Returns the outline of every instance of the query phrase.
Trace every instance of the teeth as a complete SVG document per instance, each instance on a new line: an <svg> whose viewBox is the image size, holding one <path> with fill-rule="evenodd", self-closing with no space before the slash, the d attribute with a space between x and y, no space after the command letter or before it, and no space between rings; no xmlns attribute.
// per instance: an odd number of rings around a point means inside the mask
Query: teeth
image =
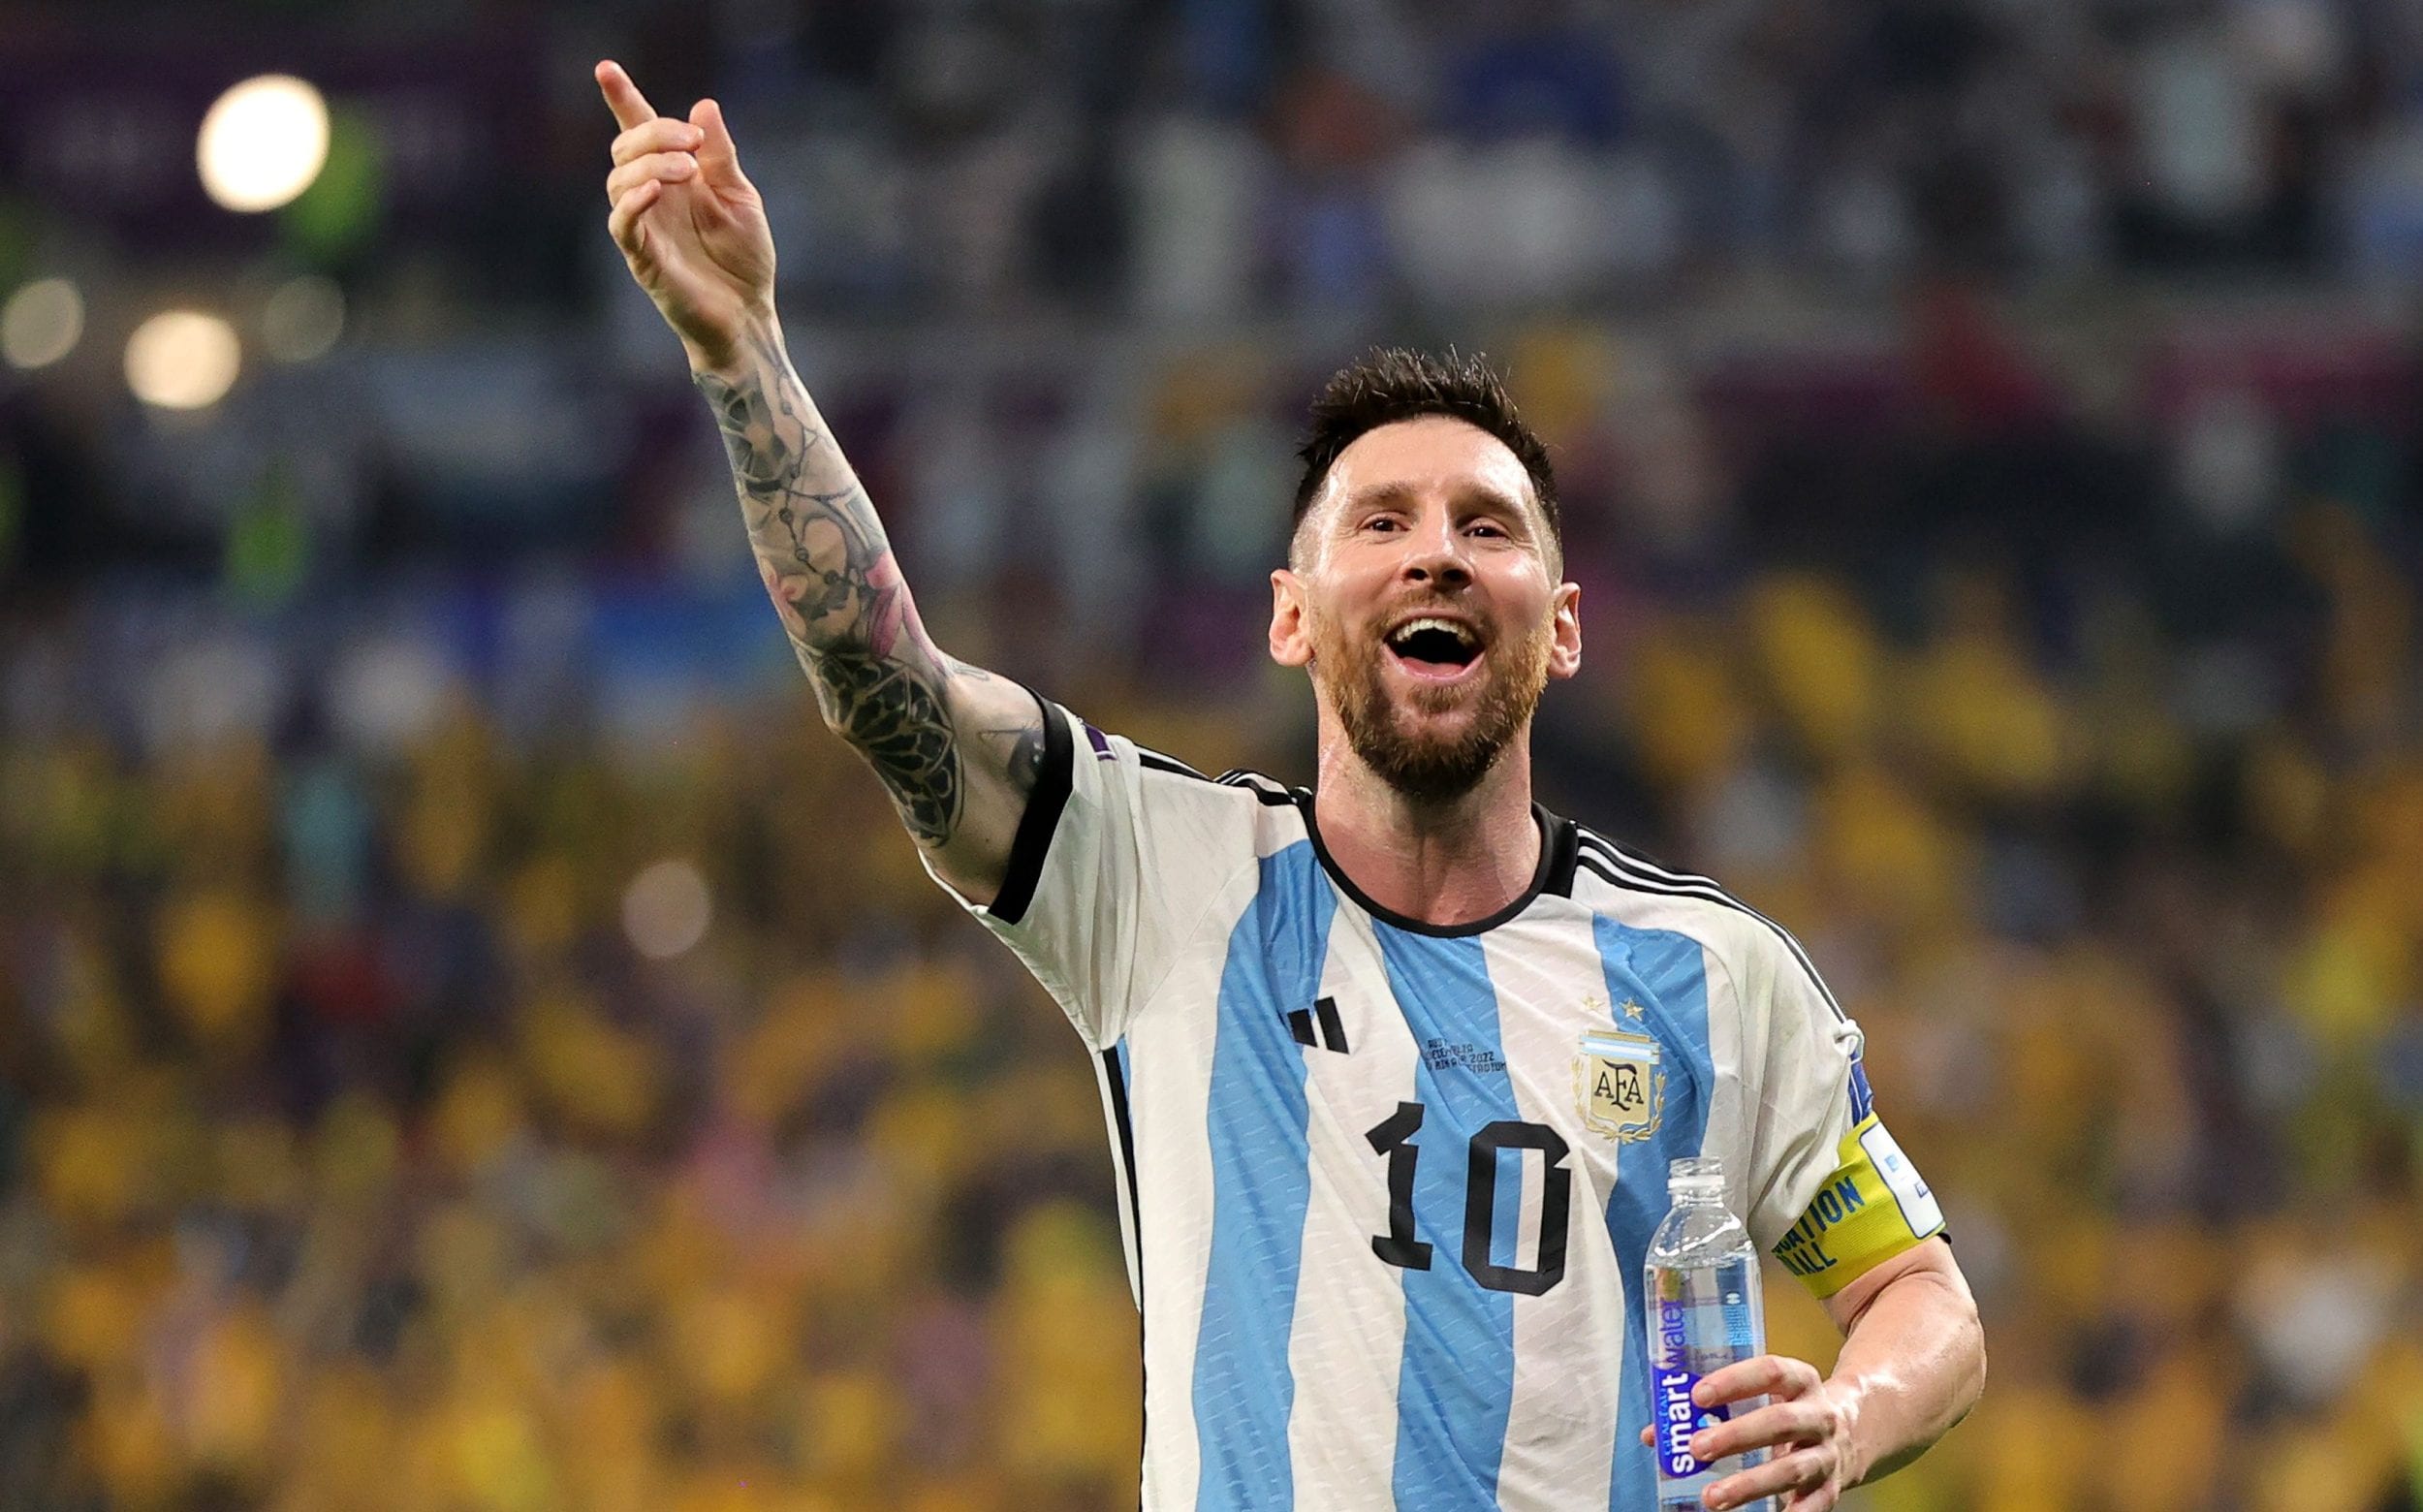
<svg viewBox="0 0 2423 1512"><path fill-rule="evenodd" d="M1473 638L1467 629L1460 624L1437 617L1424 616L1412 620L1399 627L1390 638L1392 642L1399 642L1415 633L1425 630L1442 631L1454 637L1460 646L1470 646L1473 643Z"/></svg>

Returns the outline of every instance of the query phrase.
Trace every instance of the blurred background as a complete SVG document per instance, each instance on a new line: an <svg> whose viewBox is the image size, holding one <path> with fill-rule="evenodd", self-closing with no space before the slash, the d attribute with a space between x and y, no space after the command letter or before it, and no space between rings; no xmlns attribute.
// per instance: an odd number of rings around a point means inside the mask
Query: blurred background
<svg viewBox="0 0 2423 1512"><path fill-rule="evenodd" d="M878 500L940 641L1194 764L1309 775L1308 698L1259 650L1303 404L1328 371L1378 339L1488 351L1556 449L1589 660L1543 708L1539 785L1549 804L1727 883L1796 930L1867 1027L1880 1104L1941 1195L1992 1340L1986 1404L1923 1463L1851 1501L1864 1509L2414 1509L2423 1491L2423 698L2414 623L2423 558L2423 14L2406 0L658 0L0 2L0 1505L28 1512L1077 1511L1136 1505L1137 1345L1089 1063L1048 999L922 877L873 781L822 731L752 573L711 424L604 232L609 120L588 69L617 56L663 110L716 93L775 219L791 348ZM1776 1344L1829 1362L1823 1314L1776 1275Z"/></svg>

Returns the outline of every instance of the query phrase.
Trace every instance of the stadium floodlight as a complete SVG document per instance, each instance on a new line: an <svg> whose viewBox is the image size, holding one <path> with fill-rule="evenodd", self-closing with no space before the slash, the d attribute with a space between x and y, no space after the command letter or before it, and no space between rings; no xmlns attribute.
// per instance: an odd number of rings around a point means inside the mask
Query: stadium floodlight
<svg viewBox="0 0 2423 1512"><path fill-rule="evenodd" d="M307 363L328 355L342 335L346 306L341 289L330 279L317 275L303 275L282 285L271 294L262 312L261 336L264 349L272 360L288 363Z"/></svg>
<svg viewBox="0 0 2423 1512"><path fill-rule="evenodd" d="M126 348L125 368L130 390L144 403L165 409L191 410L213 405L230 391L241 367L241 345L233 326L218 316L192 310L173 310L154 315L135 330Z"/></svg>
<svg viewBox="0 0 2423 1512"><path fill-rule="evenodd" d="M239 82L223 93L206 113L198 138L197 164L205 190L220 206L238 212L265 212L288 204L311 185L327 161L330 138L329 112L321 93L307 81L288 75L264 75Z"/></svg>
<svg viewBox="0 0 2423 1512"><path fill-rule="evenodd" d="M84 324L83 300L76 285L64 277L47 277L27 283L13 294L0 313L0 353L12 367L30 371L55 363L70 354L80 340Z"/></svg>
<svg viewBox="0 0 2423 1512"><path fill-rule="evenodd" d="M712 902L708 884L696 866L687 861L670 858L645 867L629 883L621 902L625 930L638 953L651 960L668 960L686 953L700 942L711 922Z"/></svg>

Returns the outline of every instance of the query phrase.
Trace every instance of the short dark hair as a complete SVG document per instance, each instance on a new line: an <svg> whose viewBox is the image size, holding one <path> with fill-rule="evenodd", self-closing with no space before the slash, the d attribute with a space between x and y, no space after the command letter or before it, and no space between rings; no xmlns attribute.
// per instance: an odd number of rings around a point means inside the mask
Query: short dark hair
<svg viewBox="0 0 2423 1512"><path fill-rule="evenodd" d="M1500 377L1481 356L1463 357L1451 348L1443 356L1402 347L1375 348L1331 377L1311 405L1307 434L1298 451L1306 466L1294 496L1292 528L1300 528L1337 457L1356 439L1380 425L1435 414L1464 421L1504 443L1523 465L1531 482L1556 552L1561 557L1561 529L1552 466L1544 444L1521 417Z"/></svg>

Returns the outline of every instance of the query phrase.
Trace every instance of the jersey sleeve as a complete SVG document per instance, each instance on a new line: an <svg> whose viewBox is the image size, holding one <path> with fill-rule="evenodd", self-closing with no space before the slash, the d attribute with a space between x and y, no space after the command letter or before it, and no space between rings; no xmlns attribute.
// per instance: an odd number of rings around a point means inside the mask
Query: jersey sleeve
<svg viewBox="0 0 2423 1512"><path fill-rule="evenodd" d="M1130 1017L1165 976L1182 944L1232 870L1221 860L1238 847L1251 861L1252 832L1237 825L1239 795L1090 725L1040 694L1046 742L1038 781L1015 835L1003 881L991 905L974 904L951 887L921 850L928 873L1014 952L1067 1015L1090 1050L1104 1050L1119 1040Z"/></svg>
<svg viewBox="0 0 2423 1512"><path fill-rule="evenodd" d="M1878 1118L1861 1056L1862 1038L1792 940L1773 930L1744 975L1766 1032L1752 1133L1752 1237L1822 1300L1869 1270L1943 1230L1942 1213L1929 1187Z"/></svg>

